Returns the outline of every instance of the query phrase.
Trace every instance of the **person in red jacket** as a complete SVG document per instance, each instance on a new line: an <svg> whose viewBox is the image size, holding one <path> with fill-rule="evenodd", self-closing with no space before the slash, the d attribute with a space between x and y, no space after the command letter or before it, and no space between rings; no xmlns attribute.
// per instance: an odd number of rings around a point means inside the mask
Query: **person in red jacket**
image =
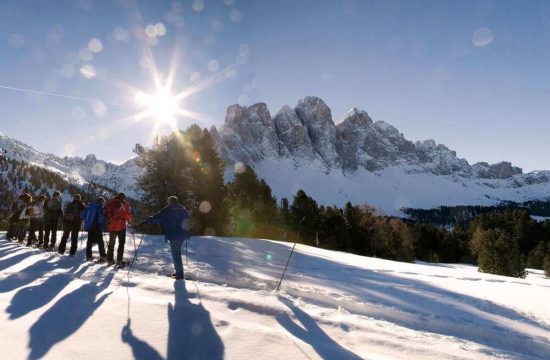
<svg viewBox="0 0 550 360"><path fill-rule="evenodd" d="M120 193L108 203L105 209L105 214L107 221L107 225L109 233L109 239L107 255L107 261L109 265L114 264L114 249L117 237L119 242L117 250L117 254L116 265L122 267L124 266L123 255L124 257L124 249L126 237L126 225L133 223L130 207L127 201L124 193Z"/></svg>

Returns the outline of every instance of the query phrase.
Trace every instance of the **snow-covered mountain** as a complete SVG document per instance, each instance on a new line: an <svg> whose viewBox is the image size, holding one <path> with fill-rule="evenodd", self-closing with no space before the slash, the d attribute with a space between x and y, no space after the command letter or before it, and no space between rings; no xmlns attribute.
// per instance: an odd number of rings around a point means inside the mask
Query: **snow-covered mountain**
<svg viewBox="0 0 550 360"><path fill-rule="evenodd" d="M367 112L354 108L344 115L341 122L335 125L330 108L319 97L305 97L295 107L285 106L272 117L265 103L259 103L248 107L233 105L228 108L225 122L220 129L211 128L222 156L230 164L243 163L252 165L260 176L270 184L278 197L289 197L301 187L321 203L343 205L347 200L356 203L367 202L391 214L399 214L402 207L431 208L443 205L489 205L507 201L519 202L550 197L550 171L542 171L523 174L522 170L508 162L493 164L482 162L471 165L449 148L432 140L414 142L407 140L399 130L384 121L373 121Z"/></svg>
<svg viewBox="0 0 550 360"><path fill-rule="evenodd" d="M137 196L134 184L140 170L136 164L135 159L131 159L120 165L97 159L92 153L84 158L78 157L59 157L52 154L43 153L36 150L32 147L22 142L4 135L0 134L0 154L7 158L25 162L35 166L40 167L57 174L72 184L78 186L82 186L93 183L106 187L115 191L122 191L133 197Z"/></svg>
<svg viewBox="0 0 550 360"><path fill-rule="evenodd" d="M445 205L493 205L507 201L522 203L529 200L550 200L550 171L540 171L523 174L522 169L507 162L470 164L447 147L432 140L414 142L407 140L399 130L384 121L373 121L367 112L353 108L335 125L330 108L318 97L305 97L295 107L285 106L272 116L265 103L260 103L247 107L236 105L229 105L223 127L211 129L221 155L228 165L227 178L231 179L233 166L238 163L250 164L261 178L265 179L277 197L292 197L299 189L303 189L321 204L343 206L348 200L356 204L367 203L391 215L402 215L402 207L429 209ZM0 151L8 158L24 161L59 174L73 184L82 186L92 182L137 198L135 183L140 171L134 158L118 165L97 159L94 155L71 158L42 153L19 141L0 134Z"/></svg>

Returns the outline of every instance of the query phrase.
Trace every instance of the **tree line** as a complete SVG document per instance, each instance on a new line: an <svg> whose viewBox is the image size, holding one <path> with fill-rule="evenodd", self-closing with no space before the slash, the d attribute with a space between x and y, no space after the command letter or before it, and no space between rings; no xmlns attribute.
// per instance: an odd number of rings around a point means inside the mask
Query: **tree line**
<svg viewBox="0 0 550 360"><path fill-rule="evenodd" d="M301 189L291 199L283 198L277 201L268 184L257 176L251 167L241 164L236 165L230 181L224 182L225 165L219 156L214 139L209 131L194 125L186 130L157 137L153 146L147 147L137 144L134 150L138 157L138 164L144 171L137 184L142 193L144 211L152 211L164 206L167 196L175 195L192 211L191 230L192 235L213 235L270 238L296 242L328 249L400 261L463 262L477 264L480 271L509 276L524 277L526 267L546 270L546 274L550 277L550 220L542 223L533 220L525 210L503 208L487 212L481 211L469 221L457 221L452 228L386 216L377 213L372 207L348 203L343 207L320 205ZM161 231L152 227L150 231Z"/></svg>

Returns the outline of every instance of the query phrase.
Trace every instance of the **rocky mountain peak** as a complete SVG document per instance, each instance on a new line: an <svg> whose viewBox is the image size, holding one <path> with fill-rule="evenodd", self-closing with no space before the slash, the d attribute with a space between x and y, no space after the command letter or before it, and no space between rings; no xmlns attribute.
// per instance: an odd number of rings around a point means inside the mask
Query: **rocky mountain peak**
<svg viewBox="0 0 550 360"><path fill-rule="evenodd" d="M366 127L372 125L374 121L370 117L366 111L358 109L354 107L346 113L343 118L343 121L336 126L340 127L343 123L343 126L359 127Z"/></svg>
<svg viewBox="0 0 550 360"><path fill-rule="evenodd" d="M340 170L346 173L362 169L370 171L378 171L389 167L402 166L413 172L428 172L438 175L447 175L456 174L463 177L490 179L503 179L522 173L521 169L507 162L492 165L482 164L469 165L466 160L458 157L456 152L432 139L412 143L398 129L383 121L373 121L366 111L354 107L342 117L342 121L335 125L331 110L323 100L314 96L306 96L293 108L285 104L272 118L265 103L258 103L248 107L233 105L228 108L225 124L219 134L214 136L225 159L230 162L239 161L252 164L263 159L290 160L297 166L307 166L325 169L325 171Z"/></svg>

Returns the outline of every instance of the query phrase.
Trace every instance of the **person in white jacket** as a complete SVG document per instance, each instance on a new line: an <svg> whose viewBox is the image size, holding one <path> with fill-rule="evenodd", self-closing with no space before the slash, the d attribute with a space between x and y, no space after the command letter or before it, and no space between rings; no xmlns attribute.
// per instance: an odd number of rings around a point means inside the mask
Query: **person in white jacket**
<svg viewBox="0 0 550 360"><path fill-rule="evenodd" d="M47 197L44 195L40 195L32 204L32 215L30 219L30 225L28 237L27 246L32 246L34 241L38 240L38 247L42 246L43 242L44 232L44 219L43 221L44 213L44 204ZM38 232L38 237L37 239L36 232Z"/></svg>
<svg viewBox="0 0 550 360"><path fill-rule="evenodd" d="M17 224L17 238L20 244L25 238L32 214L32 196L26 193L22 197L22 202L19 209L19 214Z"/></svg>

